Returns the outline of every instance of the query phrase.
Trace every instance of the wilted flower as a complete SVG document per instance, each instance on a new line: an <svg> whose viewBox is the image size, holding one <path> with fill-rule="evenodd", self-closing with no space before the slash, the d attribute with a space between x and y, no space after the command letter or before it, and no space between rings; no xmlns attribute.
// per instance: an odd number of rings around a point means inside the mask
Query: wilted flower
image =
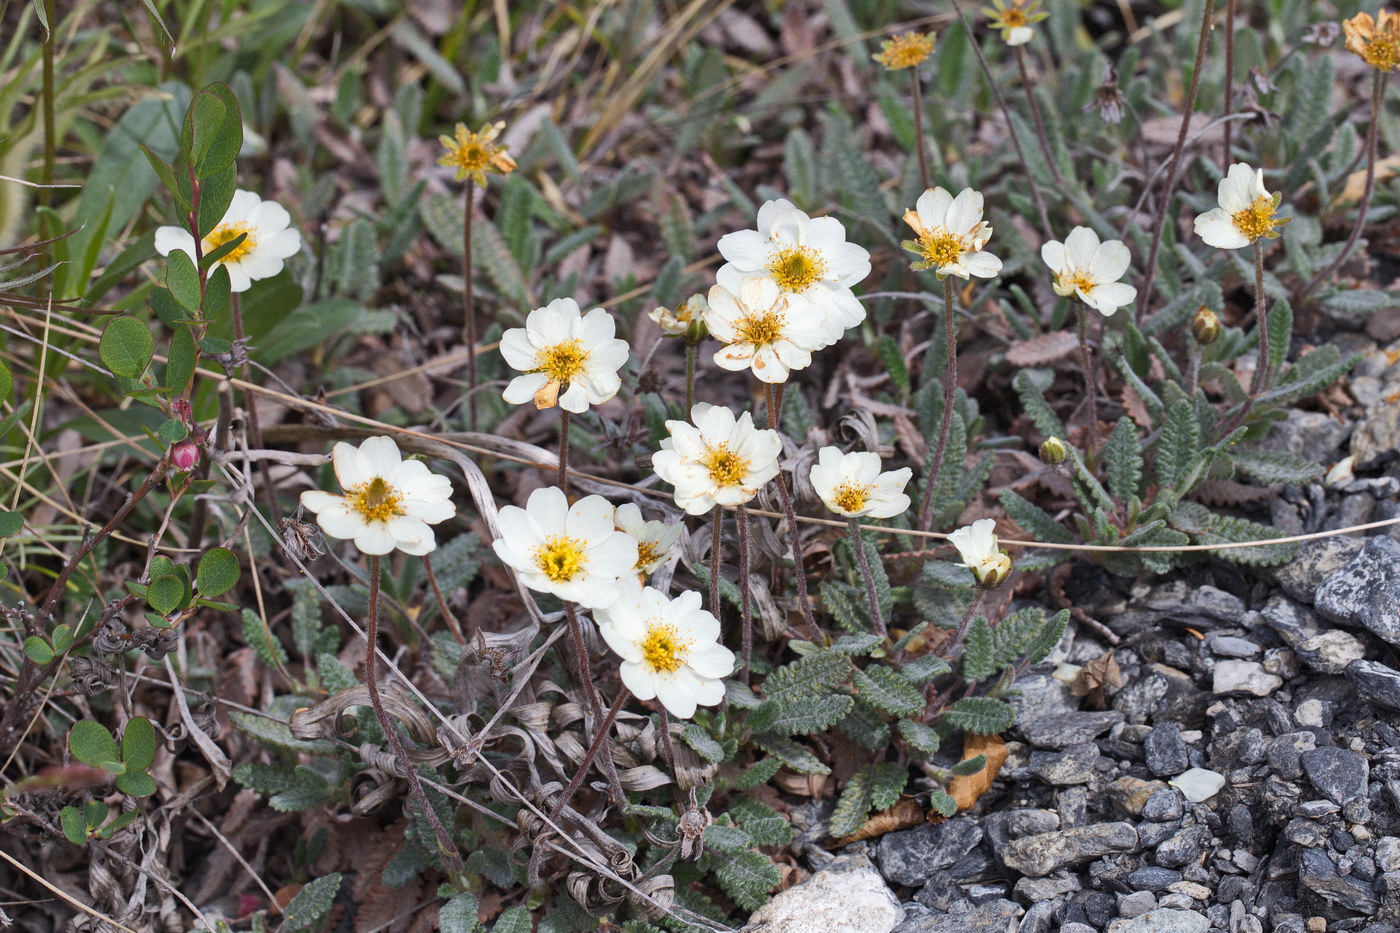
<svg viewBox="0 0 1400 933"><path fill-rule="evenodd" d="M771 279L796 305L816 314L825 326L825 347L837 341L847 329L865 320L865 309L850 290L870 273L869 253L858 245L847 242L844 226L833 217L812 218L783 199L765 202L757 214L757 229L734 232L721 237L716 246L727 262L716 272L717 282L732 294L738 294L742 278L759 275Z"/></svg>
<svg viewBox="0 0 1400 933"><path fill-rule="evenodd" d="M715 617L701 606L701 594L689 590L672 599L652 587L634 588L597 614L599 630L609 647L622 658L619 672L624 685L640 700L658 699L670 714L683 719L693 716L698 705L713 706L720 703L725 692L722 680L733 672L735 655L719 643L720 627Z"/></svg>
<svg viewBox="0 0 1400 933"><path fill-rule="evenodd" d="M897 34L882 42L882 52L873 55L874 60L889 70L899 70L917 66L929 58L933 53L935 46L935 37L932 33L910 32Z"/></svg>
<svg viewBox="0 0 1400 933"><path fill-rule="evenodd" d="M869 517L890 518L903 513L910 507L911 499L903 490L913 475L910 467L881 473L881 460L877 453L867 452L842 453L838 447L828 446L819 450L819 461L810 468L810 480L816 492L830 511L851 518Z"/></svg>
<svg viewBox="0 0 1400 933"><path fill-rule="evenodd" d="M1049 14L1039 9L1039 0L1010 0L1009 4L1004 0L992 0L993 7L983 9L983 13L989 17L989 24L1000 32L1003 40L1010 46L1019 46L1027 43L1034 38L1034 31L1030 26L1047 18Z"/></svg>
<svg viewBox="0 0 1400 933"><path fill-rule="evenodd" d="M1304 44L1314 45L1320 48L1329 48L1336 43L1342 31L1341 26L1333 21L1323 21L1307 25L1303 30L1301 40Z"/></svg>
<svg viewBox="0 0 1400 933"><path fill-rule="evenodd" d="M999 258L983 250L992 233L992 227L983 220L983 195L979 192L967 187L955 197L941 187L925 190L916 203L916 208L905 212L903 219L915 231L918 241L906 241L902 244L905 249L921 256L922 260L913 264L915 270L933 269L940 278L953 274L965 279L972 275L986 278L995 277L1003 266Z"/></svg>
<svg viewBox="0 0 1400 933"><path fill-rule="evenodd" d="M1277 210L1282 198L1281 193L1270 194L1265 187L1263 171L1254 169L1245 163L1236 163L1230 166L1227 176L1220 181L1218 189L1219 207L1198 215L1194 223L1195 232L1209 245L1224 249L1240 249L1262 238L1277 238L1277 230L1292 218L1278 218Z"/></svg>
<svg viewBox="0 0 1400 933"><path fill-rule="evenodd" d="M1110 316L1120 307L1130 304L1135 300L1137 292L1135 287L1119 282L1131 262L1129 250L1122 241L1112 240L1101 242L1096 232L1089 227L1074 227L1064 243L1052 240L1042 245L1041 256L1054 275L1054 289L1057 295L1076 298L1105 316Z"/></svg>
<svg viewBox="0 0 1400 933"><path fill-rule="evenodd" d="M969 526L958 529L947 536L947 541L955 546L963 560L963 565L969 568L980 585L990 588L1002 583L1009 575L1012 568L1012 561L1008 554L1000 549L995 531L995 521L991 519L979 519Z"/></svg>
<svg viewBox="0 0 1400 933"><path fill-rule="evenodd" d="M1374 20L1369 13L1363 12L1341 23L1346 37L1346 49L1361 57L1368 65L1382 72L1390 72L1400 65L1400 15L1381 8Z"/></svg>
<svg viewBox="0 0 1400 933"><path fill-rule="evenodd" d="M665 422L671 436L661 441L662 449L652 456L653 466L659 478L675 487L674 496L677 505L692 515L704 514L716 506L733 507L747 503L779 470L777 459L782 449L781 439L775 430L754 428L751 414L747 412L737 417L727 408L699 402L691 411L692 423L676 420Z"/></svg>
<svg viewBox="0 0 1400 933"><path fill-rule="evenodd" d="M452 488L447 477L431 473L421 460L403 460L394 439L385 436L368 437L359 447L343 442L335 444L332 454L335 472L343 495L317 490L304 491L299 498L303 507L317 516L317 521L326 537L352 540L360 551L368 555L384 555L396 549L418 557L436 549L435 535L429 526L452 518L457 511L450 499Z"/></svg>
<svg viewBox="0 0 1400 933"><path fill-rule="evenodd" d="M616 527L636 541L638 554L635 569L642 582L665 563L683 531L681 523L669 524L655 520L647 521L643 519L640 508L631 502L618 506L615 512Z"/></svg>
<svg viewBox="0 0 1400 933"><path fill-rule="evenodd" d="M638 555L636 540L615 528L614 507L598 494L585 497L570 506L564 492L557 487L538 488L531 494L524 509L505 505L496 517L500 535L492 544L501 561L516 570L524 584L532 590L548 593L588 609L598 609L613 603L623 588L620 581L634 570Z"/></svg>
<svg viewBox="0 0 1400 933"><path fill-rule="evenodd" d="M1093 99L1081 109L1086 112L1093 110L1098 112L1101 119L1110 124L1117 125L1123 120L1125 99L1121 90L1116 69L1113 65L1108 65L1105 69L1103 80Z"/></svg>
<svg viewBox="0 0 1400 933"><path fill-rule="evenodd" d="M664 307L658 307L648 313L648 317L658 325L665 336L672 337L686 337L694 342L699 342L704 336L703 327L697 332L696 327L703 324L703 315L708 309L708 304L704 295L694 294L680 303L673 311Z"/></svg>
<svg viewBox="0 0 1400 933"><path fill-rule="evenodd" d="M603 308L595 308L583 316L573 298L561 298L529 313L525 328L512 328L503 334L500 344L501 352L507 363L524 374L513 379L502 394L506 402L520 405L533 399L537 409L551 408L557 404L567 411L579 413L613 398L622 386L617 371L625 364L628 354L627 341L615 338L615 322Z"/></svg>
<svg viewBox="0 0 1400 933"><path fill-rule="evenodd" d="M471 132L464 124L458 123L455 127L455 136L441 135L438 140L448 150L438 161L439 165L456 168L456 180L472 179L478 186L486 187L488 173L507 174L515 170L517 164L504 148L493 141L505 125L503 121L492 124L487 124L478 132Z"/></svg>
<svg viewBox="0 0 1400 933"><path fill-rule="evenodd" d="M785 383L791 371L811 365L812 352L827 345L825 325L820 316L812 313L791 295L783 293L772 278L754 276L741 279L737 294L720 284L711 288L704 320L710 335L725 345L714 355L714 362L723 369L737 371L749 368L760 381L767 383Z"/></svg>
<svg viewBox="0 0 1400 933"><path fill-rule="evenodd" d="M231 291L237 293L247 291L255 281L275 276L283 270L285 260L301 249L300 233L289 228L290 216L277 202L263 200L254 192L237 189L222 219L202 240L201 255L205 256L244 235L244 240L216 261L228 271ZM154 245L160 255L167 256L174 251L182 251L195 258L195 240L186 227L162 226L155 231Z"/></svg>

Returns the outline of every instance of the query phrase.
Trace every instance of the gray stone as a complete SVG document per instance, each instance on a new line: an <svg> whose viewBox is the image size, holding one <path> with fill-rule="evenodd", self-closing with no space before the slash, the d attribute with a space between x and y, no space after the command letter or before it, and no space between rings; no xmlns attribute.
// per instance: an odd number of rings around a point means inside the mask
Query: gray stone
<svg viewBox="0 0 1400 933"><path fill-rule="evenodd" d="M1151 795L1142 809L1141 815L1144 819L1154 822L1164 823L1182 818L1184 810L1182 795L1175 789L1167 788L1156 792Z"/></svg>
<svg viewBox="0 0 1400 933"><path fill-rule="evenodd" d="M1278 736L1270 745L1268 756L1269 765L1279 776L1292 780L1302 776L1301 753L1316 747L1316 735L1308 731L1299 731Z"/></svg>
<svg viewBox="0 0 1400 933"><path fill-rule="evenodd" d="M1369 539L1363 549L1341 570L1331 575L1317 591L1315 604L1320 614L1333 621L1344 624L1359 624L1391 644L1400 645L1400 542L1386 536L1377 536Z"/></svg>
<svg viewBox="0 0 1400 933"><path fill-rule="evenodd" d="M1145 866L1131 872L1127 877L1128 883L1135 889L1158 893L1167 891L1170 885L1182 880L1182 874L1178 871L1156 866Z"/></svg>
<svg viewBox="0 0 1400 933"><path fill-rule="evenodd" d="M1186 770L1190 765L1187 747L1181 736L1181 729L1176 723L1164 722L1156 725L1143 743L1147 768L1153 774L1159 776L1174 776Z"/></svg>
<svg viewBox="0 0 1400 933"><path fill-rule="evenodd" d="M1114 921L1107 929L1108 933L1205 933L1212 926L1206 916L1191 910L1160 908L1148 912L1132 919Z"/></svg>
<svg viewBox="0 0 1400 933"><path fill-rule="evenodd" d="M1365 756L1349 749L1326 746L1302 752L1300 758L1303 771L1314 786L1331 800L1344 807L1350 801L1366 797L1369 778L1369 763Z"/></svg>
<svg viewBox="0 0 1400 933"><path fill-rule="evenodd" d="M1259 445L1262 449L1286 452L1317 463L1329 463L1338 459L1335 455L1336 451L1347 438L1351 425L1341 422L1325 413L1291 409L1286 420L1275 423L1269 433Z"/></svg>
<svg viewBox="0 0 1400 933"><path fill-rule="evenodd" d="M880 868L885 878L894 884L914 886L923 884L934 872L948 869L975 847L983 838L983 829L970 817L959 817L937 824L923 824L914 828L882 835L877 851Z"/></svg>
<svg viewBox="0 0 1400 933"><path fill-rule="evenodd" d="M1130 894L1119 894L1117 899L1119 916L1124 919L1133 919L1155 908L1157 903L1156 897L1151 891L1135 891Z"/></svg>
<svg viewBox="0 0 1400 933"><path fill-rule="evenodd" d="M1374 704L1388 709L1400 711L1400 672L1378 662L1356 659L1346 665L1345 674L1360 696Z"/></svg>
<svg viewBox="0 0 1400 933"><path fill-rule="evenodd" d="M1054 927L1054 914L1056 907L1055 902L1045 901L1029 906L1017 929L1017 933L1049 933Z"/></svg>
<svg viewBox="0 0 1400 933"><path fill-rule="evenodd" d="M1286 593L1294 599L1312 605L1316 591L1328 577L1339 571L1361 550L1363 543L1360 539L1344 536L1335 536L1302 542L1294 558L1275 572L1276 579Z"/></svg>
<svg viewBox="0 0 1400 933"><path fill-rule="evenodd" d="M1018 723L1017 727L1029 743L1039 748L1054 749L1064 749L1070 746L1091 741L1124 719L1121 713L1107 711L1103 712L1078 712L1044 717L1025 723Z"/></svg>
<svg viewBox="0 0 1400 933"><path fill-rule="evenodd" d="M1268 673L1259 662L1242 660L1224 660L1216 664L1214 671L1212 689L1217 696L1266 697L1283 685L1283 679L1277 675Z"/></svg>
<svg viewBox="0 0 1400 933"><path fill-rule="evenodd" d="M971 909L972 904L964 891L947 871L935 871L914 895L914 900L918 903L935 910L958 913Z"/></svg>
<svg viewBox="0 0 1400 933"><path fill-rule="evenodd" d="M1092 775L1094 766L1100 756L1098 746L1092 742L1084 742L1070 746L1062 752L1035 751L1031 754L1029 771L1051 785L1064 786L1088 783Z"/></svg>
<svg viewBox="0 0 1400 933"><path fill-rule="evenodd" d="M1012 839L1003 850L1002 857L1007 867L1033 877L1042 877L1060 869L1112 854L1136 851L1138 844L1138 833L1131 824L1124 822L1103 823Z"/></svg>
<svg viewBox="0 0 1400 933"><path fill-rule="evenodd" d="M1060 817L1055 811L1030 808L995 812L988 816L983 823L987 838L998 858L1010 839L1054 831L1060 828Z"/></svg>
<svg viewBox="0 0 1400 933"><path fill-rule="evenodd" d="M1051 900L1061 895L1081 890L1082 884L1078 876L1068 872L1058 872L1051 876L1043 878L1023 877L1014 885L1014 892L1017 898L1029 905L1042 900Z"/></svg>
<svg viewBox="0 0 1400 933"><path fill-rule="evenodd" d="M862 855L840 856L803 883L779 893L753 915L743 930L747 933L831 933L835 930L851 929L852 918L860 918L860 930L872 933L889 933L904 919L905 910L866 857Z"/></svg>
<svg viewBox="0 0 1400 933"><path fill-rule="evenodd" d="M1332 860L1322 848L1304 848L1299 851L1298 875L1300 883L1331 903L1350 911L1370 915L1375 914L1379 907L1379 901L1371 884L1349 875L1341 875Z"/></svg>
<svg viewBox="0 0 1400 933"><path fill-rule="evenodd" d="M1009 933L1016 919L1022 912L1022 908L1013 902L1002 899L980 905L965 913L951 913L936 911L908 920L896 927L894 933ZM838 930L855 930L851 925L852 916L847 916L844 923L826 927L822 933L833 933ZM864 933L865 928L861 926L859 930Z"/></svg>
<svg viewBox="0 0 1400 933"><path fill-rule="evenodd" d="M1198 863L1203 852L1206 832L1200 827L1192 825L1184 827L1168 839L1157 846L1154 852L1154 859L1158 866L1178 869L1188 865Z"/></svg>
<svg viewBox="0 0 1400 933"><path fill-rule="evenodd" d="M1390 872L1400 870L1400 837L1386 836L1378 840L1375 848L1376 860L1380 869L1384 872Z"/></svg>
<svg viewBox="0 0 1400 933"><path fill-rule="evenodd" d="M1307 639L1293 647L1299 659L1313 669L1325 674L1333 675L1342 674L1350 662L1364 657L1366 649L1364 644L1356 635L1335 628Z"/></svg>
<svg viewBox="0 0 1400 933"><path fill-rule="evenodd" d="M1244 638L1217 633L1213 633L1207 640L1206 644L1211 653L1219 657L1232 658L1252 658L1258 656L1263 650L1259 644Z"/></svg>
<svg viewBox="0 0 1400 933"><path fill-rule="evenodd" d="M1384 404L1372 411L1367 418L1356 426L1351 438L1350 453L1354 459L1354 468L1364 470L1376 467L1395 456L1400 446L1400 405Z"/></svg>

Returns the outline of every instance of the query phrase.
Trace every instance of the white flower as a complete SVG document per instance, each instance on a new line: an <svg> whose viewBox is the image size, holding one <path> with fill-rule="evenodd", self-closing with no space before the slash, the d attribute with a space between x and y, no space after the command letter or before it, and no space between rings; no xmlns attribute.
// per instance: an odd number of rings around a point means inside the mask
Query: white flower
<svg viewBox="0 0 1400 933"><path fill-rule="evenodd" d="M891 518L909 509L912 500L903 491L912 476L912 469L906 468L882 473L879 454L869 452L855 452L843 454L835 445L819 450L819 461L811 467L810 478L814 488L827 507L838 514L853 518L866 517Z"/></svg>
<svg viewBox="0 0 1400 933"><path fill-rule="evenodd" d="M1000 549L995 531L995 521L991 519L979 519L969 526L958 529L947 536L947 541L955 546L963 560L963 564L972 571L979 584L989 587L995 586L1006 579L1010 572L1012 565L1010 557Z"/></svg>
<svg viewBox="0 0 1400 933"><path fill-rule="evenodd" d="M733 672L735 655L719 643L720 625L713 615L701 607L700 593L688 591L671 600L654 588L631 588L622 598L597 614L599 629L609 647L621 657L620 676L625 686L640 700L658 699L671 714L681 719L693 716L698 705L713 706L721 702L725 691L722 679Z"/></svg>
<svg viewBox="0 0 1400 933"><path fill-rule="evenodd" d="M505 506L499 512L497 522L501 537L493 541L493 548L503 562L516 570L527 587L591 609L602 608L617 598L622 587L620 581L636 566L638 553L635 540L614 527L614 507L599 495L586 496L570 507L563 491L556 487L535 489L524 508Z"/></svg>
<svg viewBox="0 0 1400 933"><path fill-rule="evenodd" d="M242 234L247 236L240 244L218 261L228 271L231 290L236 293L248 290L253 281L273 277L282 271L286 259L296 254L301 248L301 234L289 228L290 216L277 202L263 200L254 192L237 189L222 220L202 240L202 254L206 255ZM163 257L176 250L186 252L194 259L195 241L188 229L176 226L161 226L155 231L154 246Z"/></svg>
<svg viewBox="0 0 1400 933"><path fill-rule="evenodd" d="M1244 162L1231 165L1225 178L1220 181L1218 188L1219 207L1198 215L1194 222L1194 230L1208 245L1223 249L1237 249L1247 246L1260 238L1274 238L1280 235L1276 230L1291 219L1276 217L1281 194L1270 194L1265 187L1263 171L1254 169Z"/></svg>
<svg viewBox="0 0 1400 933"><path fill-rule="evenodd" d="M733 294L739 294L741 278L757 275L770 278L781 290L812 310L821 320L825 330L825 347L837 342L845 330L865 320L865 309L850 290L870 274L869 252L857 245L847 242L844 226L833 217L812 218L784 199L765 202L757 213L757 229L732 232L720 238L716 247L727 262L717 272L717 283Z"/></svg>
<svg viewBox="0 0 1400 933"><path fill-rule="evenodd" d="M662 449L653 456L653 466L659 478L675 487L674 499L690 515L704 514L716 506L733 507L747 503L763 485L777 475L782 442L776 431L754 428L750 413L746 412L737 418L730 409L699 402L691 411L692 423L676 420L665 422L671 436L661 441Z"/></svg>
<svg viewBox="0 0 1400 933"><path fill-rule="evenodd" d="M921 256L922 260L913 264L915 270L933 269L940 277L955 275L965 279L972 275L985 278L995 277L1000 271L1002 264L999 258L983 250L992 233L992 227L983 220L983 195L968 187L954 197L941 186L925 191L918 199L915 209L906 211L903 219L914 231L919 240L903 242L904 248Z"/></svg>
<svg viewBox="0 0 1400 933"><path fill-rule="evenodd" d="M590 405L599 405L613 398L622 386L618 372L628 358L628 343L615 337L615 323L603 308L595 308L583 316L573 298L561 298L529 313L525 327L506 330L499 347L507 363L524 374L513 379L502 394L506 402L521 405L533 399L538 410L557 405L570 412L583 413Z"/></svg>
<svg viewBox="0 0 1400 933"><path fill-rule="evenodd" d="M646 577L655 572L665 563L683 531L681 523L669 524L655 520L649 521L643 520L640 507L630 502L617 507L615 514L616 527L636 541L638 555L635 570L644 583Z"/></svg>
<svg viewBox="0 0 1400 933"><path fill-rule="evenodd" d="M734 293L721 284L711 288L704 320L710 335L725 345L714 356L715 363L722 368L734 371L750 368L759 380L768 383L785 383L791 371L811 365L812 351L828 346L826 327L821 317L811 313L809 308L781 290L772 278L752 276L740 280L738 292Z"/></svg>
<svg viewBox="0 0 1400 933"><path fill-rule="evenodd" d="M1087 227L1076 226L1064 242L1050 240L1042 246L1041 257L1054 274L1054 290L1059 296L1077 298L1106 317L1112 315L1118 308L1132 303L1136 297L1136 288L1118 281L1126 273L1131 261L1129 250L1121 240L1112 240L1101 242L1096 232Z"/></svg>
<svg viewBox="0 0 1400 933"><path fill-rule="evenodd" d="M687 336L695 322L701 319L709 308L704 295L694 294L680 303L674 310L663 307L657 307L648 313L648 317L657 324L665 336L676 337Z"/></svg>
<svg viewBox="0 0 1400 933"><path fill-rule="evenodd" d="M300 502L305 509L315 514L323 533L332 538L351 539L360 551L369 555L384 555L396 549L418 557L436 549L435 535L429 526L454 517L457 508L450 500L452 489L449 478L431 473L421 460L403 460L394 440L384 435L366 439L359 447L343 442L335 444L332 454L335 471L343 496L315 489L301 493Z"/></svg>

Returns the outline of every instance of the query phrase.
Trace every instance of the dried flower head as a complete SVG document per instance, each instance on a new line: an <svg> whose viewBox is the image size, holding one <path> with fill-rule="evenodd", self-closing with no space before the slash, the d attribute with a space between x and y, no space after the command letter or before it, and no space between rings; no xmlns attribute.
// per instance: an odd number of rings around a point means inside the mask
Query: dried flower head
<svg viewBox="0 0 1400 933"><path fill-rule="evenodd" d="M990 25L1001 32L1002 39L1010 46L1018 46L1028 43L1034 36L1032 25L1047 18L1049 14L1040 10L1039 0L992 0L993 7L983 9L983 13L988 16Z"/></svg>
<svg viewBox="0 0 1400 933"><path fill-rule="evenodd" d="M479 186L486 187L488 173L508 174L516 169L517 164L504 148L493 141L504 127L504 121L493 124L487 124L478 132L470 132L464 124L456 124L454 137L443 135L438 138L447 151L438 161L438 165L456 168L456 180L472 179Z"/></svg>
<svg viewBox="0 0 1400 933"><path fill-rule="evenodd" d="M1375 19L1368 13L1363 12L1341 23L1346 39L1345 47L1378 71L1389 72L1400 66L1400 15L1382 8Z"/></svg>
<svg viewBox="0 0 1400 933"><path fill-rule="evenodd" d="M933 53L936 41L934 34L911 31L906 33L897 34L882 43L882 51L873 55L874 60L889 70L899 70L917 66L929 58Z"/></svg>
<svg viewBox="0 0 1400 933"><path fill-rule="evenodd" d="M1094 99L1084 106L1083 111L1097 111L1101 119L1110 124L1115 126L1123 120L1125 99L1121 89L1115 67L1110 65L1106 67L1103 80L1095 95Z"/></svg>

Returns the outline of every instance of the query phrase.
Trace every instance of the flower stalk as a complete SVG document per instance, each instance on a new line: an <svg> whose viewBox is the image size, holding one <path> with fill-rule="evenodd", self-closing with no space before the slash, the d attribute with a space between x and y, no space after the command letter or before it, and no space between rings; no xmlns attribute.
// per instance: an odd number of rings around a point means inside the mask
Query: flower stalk
<svg viewBox="0 0 1400 933"><path fill-rule="evenodd" d="M805 564L799 529L790 493L783 474L780 469L774 478L778 489L794 563L794 572L799 606L806 624L820 641L822 633L815 619L811 605L805 571ZM775 424L780 412L777 385L770 383L765 383L769 418Z"/></svg>
<svg viewBox="0 0 1400 933"><path fill-rule="evenodd" d="M448 606L435 574L430 557L425 554L422 559L426 577L433 593L439 610L455 639L458 643L464 645L468 642L459 621Z"/></svg>
<svg viewBox="0 0 1400 933"><path fill-rule="evenodd" d="M745 506L739 506L736 511L737 532L739 549L739 582L741 593L742 655L743 679L746 686L749 682L751 666L752 648L751 589L749 576L751 571L748 514Z"/></svg>
<svg viewBox="0 0 1400 933"><path fill-rule="evenodd" d="M935 452L926 481L919 514L919 529L927 531L932 525L933 495L942 467L950 432L958 377L956 326L954 311L952 279L945 276L943 281L945 305L944 318L945 355L946 359L942 382L944 391L943 409Z"/></svg>
<svg viewBox="0 0 1400 933"><path fill-rule="evenodd" d="M855 553L869 602L870 617L876 633L883 638L888 638L888 631L880 608L879 599L872 570L861 533L859 519L852 517L848 522L851 546Z"/></svg>
<svg viewBox="0 0 1400 933"><path fill-rule="evenodd" d="M607 777L613 801L618 807L625 806L626 800L610 750L602 741L610 729L615 713L606 722L602 722L604 716L598 692L589 665L589 654L577 606L571 602L564 602L565 608L577 661L578 674L595 728L593 744L601 748L603 769ZM588 762L586 757L584 765L576 777L580 780ZM619 697L618 705L624 697Z"/></svg>
<svg viewBox="0 0 1400 933"><path fill-rule="evenodd" d="M720 589L720 579L722 559L722 536L723 510L717 505L712 512L712 536L711 541L708 608L717 620L722 620Z"/></svg>
<svg viewBox="0 0 1400 933"><path fill-rule="evenodd" d="M579 788L599 753L607 748L606 742L618 714L631 693L624 685L602 720L575 773L550 812L550 820L556 822ZM610 753L604 750L603 759L610 783L616 784L617 780ZM621 803L625 805L625 797Z"/></svg>
<svg viewBox="0 0 1400 933"><path fill-rule="evenodd" d="M927 190L930 186L930 179L923 130L923 106L920 74L919 68L910 68L912 92L912 102L915 137L915 143L920 173L921 187Z"/></svg>
<svg viewBox="0 0 1400 933"><path fill-rule="evenodd" d="M1027 56L1023 45L1014 45L1013 49L1032 119L1039 146L1055 181L1060 185L1064 185L1064 180L1054 156L1039 105L1036 99L1027 64Z"/></svg>
<svg viewBox="0 0 1400 933"><path fill-rule="evenodd" d="M475 185L469 182L465 185L464 204L463 266L464 270L464 312L463 339L467 349L468 379L468 398L469 426L472 433L479 430L478 401L477 397L478 377L476 350L477 338L474 305L474 277L472 247L474 215Z"/></svg>
<svg viewBox="0 0 1400 933"><path fill-rule="evenodd" d="M1095 360L1088 341L1088 307L1081 303L1078 307L1077 330L1081 360L1085 381L1089 423L1085 443L1086 458L1092 463L1098 441L1099 421L1097 391L1098 383Z"/></svg>

